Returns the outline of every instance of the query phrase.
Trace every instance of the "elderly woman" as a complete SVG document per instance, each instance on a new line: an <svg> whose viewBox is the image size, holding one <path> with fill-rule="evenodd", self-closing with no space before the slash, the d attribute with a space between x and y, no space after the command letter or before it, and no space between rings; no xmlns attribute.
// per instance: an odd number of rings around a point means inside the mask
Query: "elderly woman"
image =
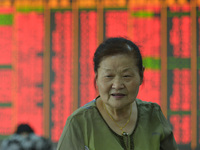
<svg viewBox="0 0 200 150"><path fill-rule="evenodd" d="M141 83L142 85L144 68L142 64L142 58L138 47L132 42L124 38L110 38L103 42L97 49L94 55L94 62L95 80L99 94L97 98L77 110L68 118L59 142L57 150L133 150L176 150L177 148L171 128L164 116L160 108L157 104L136 99Z"/></svg>

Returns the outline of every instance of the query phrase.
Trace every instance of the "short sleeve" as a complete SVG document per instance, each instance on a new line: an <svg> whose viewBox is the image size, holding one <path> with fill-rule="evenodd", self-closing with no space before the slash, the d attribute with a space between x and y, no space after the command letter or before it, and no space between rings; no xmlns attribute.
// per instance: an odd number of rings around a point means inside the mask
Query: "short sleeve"
<svg viewBox="0 0 200 150"><path fill-rule="evenodd" d="M80 125L76 120L75 118L69 118L67 121L62 134L58 143L57 150L67 150L71 149L76 150L84 150L84 142L83 135L81 130Z"/></svg>

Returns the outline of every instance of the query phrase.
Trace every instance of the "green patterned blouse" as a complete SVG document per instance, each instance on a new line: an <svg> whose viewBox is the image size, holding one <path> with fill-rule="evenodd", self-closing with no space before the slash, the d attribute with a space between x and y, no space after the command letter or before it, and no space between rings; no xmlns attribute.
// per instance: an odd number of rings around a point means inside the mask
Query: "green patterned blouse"
<svg viewBox="0 0 200 150"><path fill-rule="evenodd" d="M172 130L168 122L164 116L161 110L159 105L155 103L147 102L136 99L136 102L138 110L138 116L137 123L135 129L132 134L120 136L110 129L98 110L96 104L96 99L82 107L78 109L68 118L62 134L59 141L58 145L57 150L176 150L177 146L173 135Z"/></svg>

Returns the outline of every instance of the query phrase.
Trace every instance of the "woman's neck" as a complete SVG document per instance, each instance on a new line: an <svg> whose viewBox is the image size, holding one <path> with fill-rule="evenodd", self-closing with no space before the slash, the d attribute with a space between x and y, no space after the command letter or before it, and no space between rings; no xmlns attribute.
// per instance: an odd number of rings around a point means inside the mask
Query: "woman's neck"
<svg viewBox="0 0 200 150"><path fill-rule="evenodd" d="M135 101L133 103L126 106L121 109L118 109L110 107L107 103L107 105L103 103L103 101L99 98L97 98L96 101L96 105L101 114L103 118L111 129L115 132L120 135L124 132L129 133L129 134L132 133L135 127L137 119L137 105Z"/></svg>
<svg viewBox="0 0 200 150"><path fill-rule="evenodd" d="M110 106L110 105L103 102L100 97L96 100L98 101L98 105L111 117L116 121L120 121L125 120L130 117L130 116L132 112L132 108L133 110L134 105L136 105L136 104L135 100L134 102L127 105L122 108L115 108Z"/></svg>

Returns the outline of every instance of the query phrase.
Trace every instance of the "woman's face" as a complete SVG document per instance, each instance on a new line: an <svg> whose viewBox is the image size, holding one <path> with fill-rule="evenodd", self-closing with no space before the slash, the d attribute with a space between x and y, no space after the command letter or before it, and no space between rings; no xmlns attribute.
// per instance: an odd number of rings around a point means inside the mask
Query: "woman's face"
<svg viewBox="0 0 200 150"><path fill-rule="evenodd" d="M122 108L130 104L135 101L136 98L138 93L139 87L141 85L142 81L141 76L140 78L138 67L136 66L136 62L133 58L133 57L127 55L117 54L119 55L110 56L103 58L103 59L100 63L98 70L96 74L96 81L101 100L105 103L111 107L118 109Z"/></svg>

